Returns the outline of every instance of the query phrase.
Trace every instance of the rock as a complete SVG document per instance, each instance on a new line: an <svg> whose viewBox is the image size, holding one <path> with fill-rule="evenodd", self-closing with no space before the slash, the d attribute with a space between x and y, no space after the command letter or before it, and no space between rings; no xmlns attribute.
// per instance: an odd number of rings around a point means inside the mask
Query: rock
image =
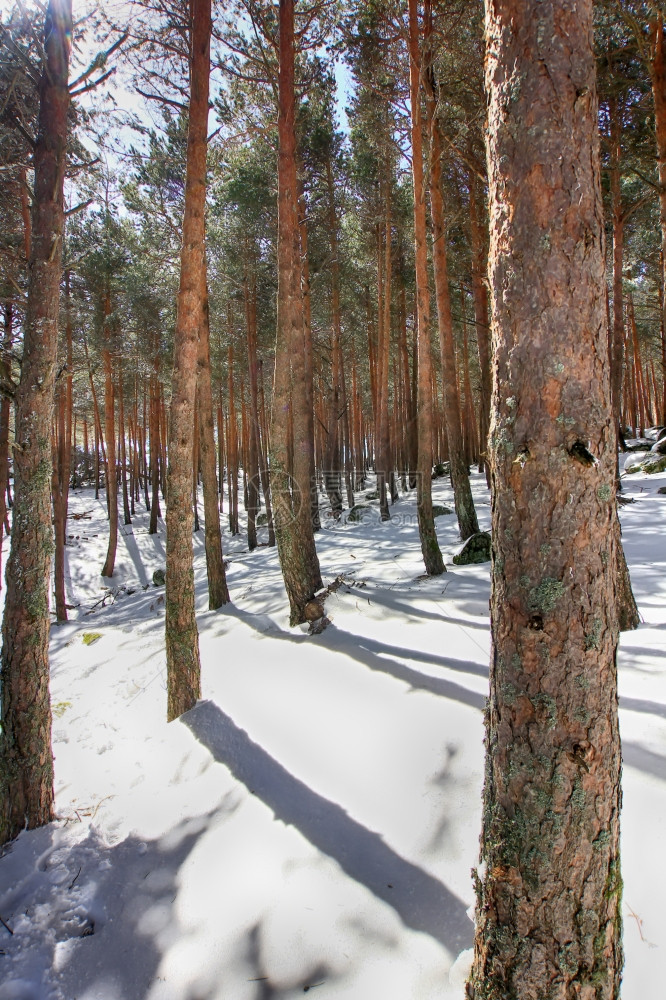
<svg viewBox="0 0 666 1000"><path fill-rule="evenodd" d="M324 617L324 608L317 600L312 600L307 603L304 609L304 612L306 620L311 623L319 620Z"/></svg>
<svg viewBox="0 0 666 1000"><path fill-rule="evenodd" d="M666 455L660 456L655 455L653 458L649 458L644 461L641 467L642 471L648 474L654 474L662 472L666 470Z"/></svg>
<svg viewBox="0 0 666 1000"><path fill-rule="evenodd" d="M267 512L261 512L256 515L255 523L257 527L266 526L268 522Z"/></svg>
<svg viewBox="0 0 666 1000"><path fill-rule="evenodd" d="M156 587L165 585L165 578L166 574L164 569L159 569L154 572L152 578L153 583Z"/></svg>
<svg viewBox="0 0 666 1000"><path fill-rule="evenodd" d="M365 499L368 500L378 500L379 498L379 492L377 491L371 491L367 493L366 492Z"/></svg>
<svg viewBox="0 0 666 1000"><path fill-rule="evenodd" d="M658 494L666 494L666 486L659 488L657 491Z"/></svg>
<svg viewBox="0 0 666 1000"><path fill-rule="evenodd" d="M350 511L347 520L353 522L363 522L365 518L365 512L373 510L368 504L357 504Z"/></svg>
<svg viewBox="0 0 666 1000"><path fill-rule="evenodd" d="M662 455L666 454L666 437L659 440L651 447L650 452L651 455Z"/></svg>
<svg viewBox="0 0 666 1000"><path fill-rule="evenodd" d="M447 461L446 463L437 463L434 467L432 475L433 479L441 478L450 474L450 465Z"/></svg>
<svg viewBox="0 0 666 1000"><path fill-rule="evenodd" d="M441 505L433 505L433 517L436 518L441 516L453 514L452 513L451 509L445 506Z"/></svg>
<svg viewBox="0 0 666 1000"><path fill-rule="evenodd" d="M638 452L633 452L627 455L624 461L624 472L627 474L632 474L641 471L641 467L643 462L648 456L649 453L645 451L640 451Z"/></svg>
<svg viewBox="0 0 666 1000"><path fill-rule="evenodd" d="M453 563L457 565L465 565L481 563L489 561L491 557L491 537L489 533L485 532L478 532L469 537L460 552L453 559Z"/></svg>

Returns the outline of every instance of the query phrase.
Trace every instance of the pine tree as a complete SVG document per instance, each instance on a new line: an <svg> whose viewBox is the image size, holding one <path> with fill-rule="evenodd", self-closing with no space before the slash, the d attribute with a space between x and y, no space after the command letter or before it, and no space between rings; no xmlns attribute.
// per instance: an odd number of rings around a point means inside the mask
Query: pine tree
<svg viewBox="0 0 666 1000"><path fill-rule="evenodd" d="M44 58L39 87L39 125L34 151L34 187L28 293L20 383L16 395L16 425L14 456L15 498L2 637L2 728L0 734L0 844L14 837L25 827L33 828L51 821L53 814L53 771L48 651L50 630L49 603L50 564L53 547L50 494L51 476L51 427L57 354L57 339L64 219L63 191L69 110L68 71L72 23L71 0L49 0L44 27Z"/></svg>
<svg viewBox="0 0 666 1000"><path fill-rule="evenodd" d="M592 49L592 0L547 0L533 7L514 0L495 0L486 4L490 209L490 276L496 356L492 422L493 548L491 612L492 647L486 741L486 766L474 964L466 995L472 1000L552 995L617 1000L622 966L619 843L620 767L616 675L617 622L615 591L616 513L614 499L615 436L611 412L594 56Z"/></svg>

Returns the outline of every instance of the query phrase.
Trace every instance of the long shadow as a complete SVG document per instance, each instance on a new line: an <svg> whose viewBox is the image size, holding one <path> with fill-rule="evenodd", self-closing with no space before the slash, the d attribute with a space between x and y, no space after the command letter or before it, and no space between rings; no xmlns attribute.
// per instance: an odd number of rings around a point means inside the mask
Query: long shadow
<svg viewBox="0 0 666 1000"><path fill-rule="evenodd" d="M640 647L628 645L626 647L620 646L620 663L626 658L641 656L654 657L652 656L666 657L666 650L657 649L656 647ZM650 626L654 628L656 626Z"/></svg>
<svg viewBox="0 0 666 1000"><path fill-rule="evenodd" d="M387 586L373 590L358 589L350 585L349 592L362 601L381 606L410 618L419 618L444 623L448 622L487 631L488 625L471 621L450 618L444 611L436 612L425 610L404 602L393 596L389 596L390 590ZM429 600L438 605L445 599L444 595L435 596L425 593L412 592L417 600Z"/></svg>
<svg viewBox="0 0 666 1000"><path fill-rule="evenodd" d="M666 719L666 705L648 700L620 696L619 701L619 708L626 710L655 715Z"/></svg>
<svg viewBox="0 0 666 1000"><path fill-rule="evenodd" d="M139 549L131 526L126 527L130 529L127 532L123 531L122 535L129 555L134 565L138 575L141 586L149 584L148 576L144 565L142 561Z"/></svg>
<svg viewBox="0 0 666 1000"><path fill-rule="evenodd" d="M442 656L408 648L390 645L377 640L359 636L352 633L342 633L336 629L327 629L324 641L328 643L336 642L336 637L343 634L348 636L359 646L379 655L385 655L404 658L423 663L441 667L486 678L489 676L489 667L478 664L472 661L460 660L455 658ZM341 643L336 643L336 647L341 647ZM345 651L340 648L341 653Z"/></svg>
<svg viewBox="0 0 666 1000"><path fill-rule="evenodd" d="M352 818L339 806L316 793L291 774L256 743L212 702L206 700L182 716L181 720L220 763L271 809L277 819L296 828L316 848L336 861L347 874L393 908L408 927L431 936L454 954L470 946L473 934L464 903L435 878L394 852L377 833L371 832Z"/></svg>
<svg viewBox="0 0 666 1000"><path fill-rule="evenodd" d="M460 702L481 711L485 709L485 696L452 681L433 677L412 669L397 661L389 659L374 652L375 647L388 654L403 654L407 657L425 662L431 662L429 655L408 650L402 650L338 630L331 624L320 638L322 645L329 649L356 660L371 670L385 674L408 685L414 690L427 691L441 697ZM271 638L298 644L313 642L312 637L301 634L296 635L273 628L262 629L249 613L234 609L234 614L256 631ZM434 659L437 664L455 670L487 676L487 671L472 662L440 657Z"/></svg>
<svg viewBox="0 0 666 1000"><path fill-rule="evenodd" d="M666 758L632 742L622 741L622 754L624 763L629 766L633 767L662 780L666 781Z"/></svg>
<svg viewBox="0 0 666 1000"><path fill-rule="evenodd" d="M347 643L336 643L331 635L326 644L330 647L336 648L338 652L356 660L371 670L385 674L410 686L413 690L426 691L440 697L459 702L481 711L485 709L486 697L482 694L468 689L452 681L422 673L386 656L379 656L372 650L372 641L362 638L353 648ZM465 670L471 667L470 673L476 673L476 665L465 661L457 661L461 665L455 669ZM398 652L390 647L386 647L387 651ZM485 670L480 676L487 676ZM445 666L452 667L450 662Z"/></svg>

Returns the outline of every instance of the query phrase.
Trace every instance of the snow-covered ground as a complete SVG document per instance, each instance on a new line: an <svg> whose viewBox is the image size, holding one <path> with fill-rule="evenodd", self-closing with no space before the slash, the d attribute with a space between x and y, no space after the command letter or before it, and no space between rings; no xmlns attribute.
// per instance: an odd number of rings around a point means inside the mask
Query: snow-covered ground
<svg viewBox="0 0 666 1000"><path fill-rule="evenodd" d="M346 582L326 603L332 624L318 637L288 628L286 602L274 549L248 553L244 538L224 538L233 606L208 612L202 532L194 538L204 699L182 719L166 725L163 589L152 586L152 570L165 567L165 531L150 537L145 513L121 530L114 580L99 578L106 545L105 504L83 490L71 497L68 557L72 622L52 628L52 692L58 822L20 836L0 861L0 1000L286 1000L316 989L317 1000L462 1000L467 956L473 938L471 869L477 859L483 755L482 712L487 691L489 566L453 567L458 541L453 515L436 520L449 573L436 579L423 579L413 498L401 498L391 523L327 524L317 539L325 585L342 573ZM627 477L626 490L638 501L622 510L625 545L644 625L621 639L620 676L624 771L623 852L626 967L623 1000L661 999L666 953L664 844L666 832L666 496L656 494L666 475ZM482 527L489 525L489 497L479 476L473 483ZM452 501L447 481L435 482L435 502ZM103 584L112 587L102 608Z"/></svg>

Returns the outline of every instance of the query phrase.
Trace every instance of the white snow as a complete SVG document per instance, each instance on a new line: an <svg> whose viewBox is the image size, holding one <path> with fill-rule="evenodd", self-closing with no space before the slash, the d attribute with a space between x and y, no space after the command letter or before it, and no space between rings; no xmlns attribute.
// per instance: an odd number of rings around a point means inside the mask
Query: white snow
<svg viewBox="0 0 666 1000"><path fill-rule="evenodd" d="M343 572L346 583L326 603L332 623L319 637L288 629L286 601L274 549L248 551L243 537L224 537L233 606L208 612L202 531L194 538L204 699L182 719L166 725L163 588L152 587L152 572L165 566L165 529L150 537L145 512L121 529L115 578L99 577L106 545L105 501L81 490L71 497L69 526L68 602L79 606L68 624L53 627L51 650L57 821L43 829L22 833L0 860L0 915L13 934L0 924L0 1000L284 1000L312 991L323 1000L462 1000L473 938L471 869L477 862L483 759L483 717L489 650L489 566L455 567L450 558L459 547L454 515L436 519L448 574L424 580L413 501L405 497L394 507L392 523L327 524L317 539L325 584ZM664 843L666 828L666 497L656 494L666 478L639 473L624 481L637 502L622 509L624 540L644 625L622 637L620 660L621 723L624 746L623 870L626 965L623 1000L655 1000L662 995L666 950ZM473 484L482 528L489 527L489 497L479 476ZM435 481L434 501L452 504L447 483ZM100 634L87 645L84 633Z"/></svg>

